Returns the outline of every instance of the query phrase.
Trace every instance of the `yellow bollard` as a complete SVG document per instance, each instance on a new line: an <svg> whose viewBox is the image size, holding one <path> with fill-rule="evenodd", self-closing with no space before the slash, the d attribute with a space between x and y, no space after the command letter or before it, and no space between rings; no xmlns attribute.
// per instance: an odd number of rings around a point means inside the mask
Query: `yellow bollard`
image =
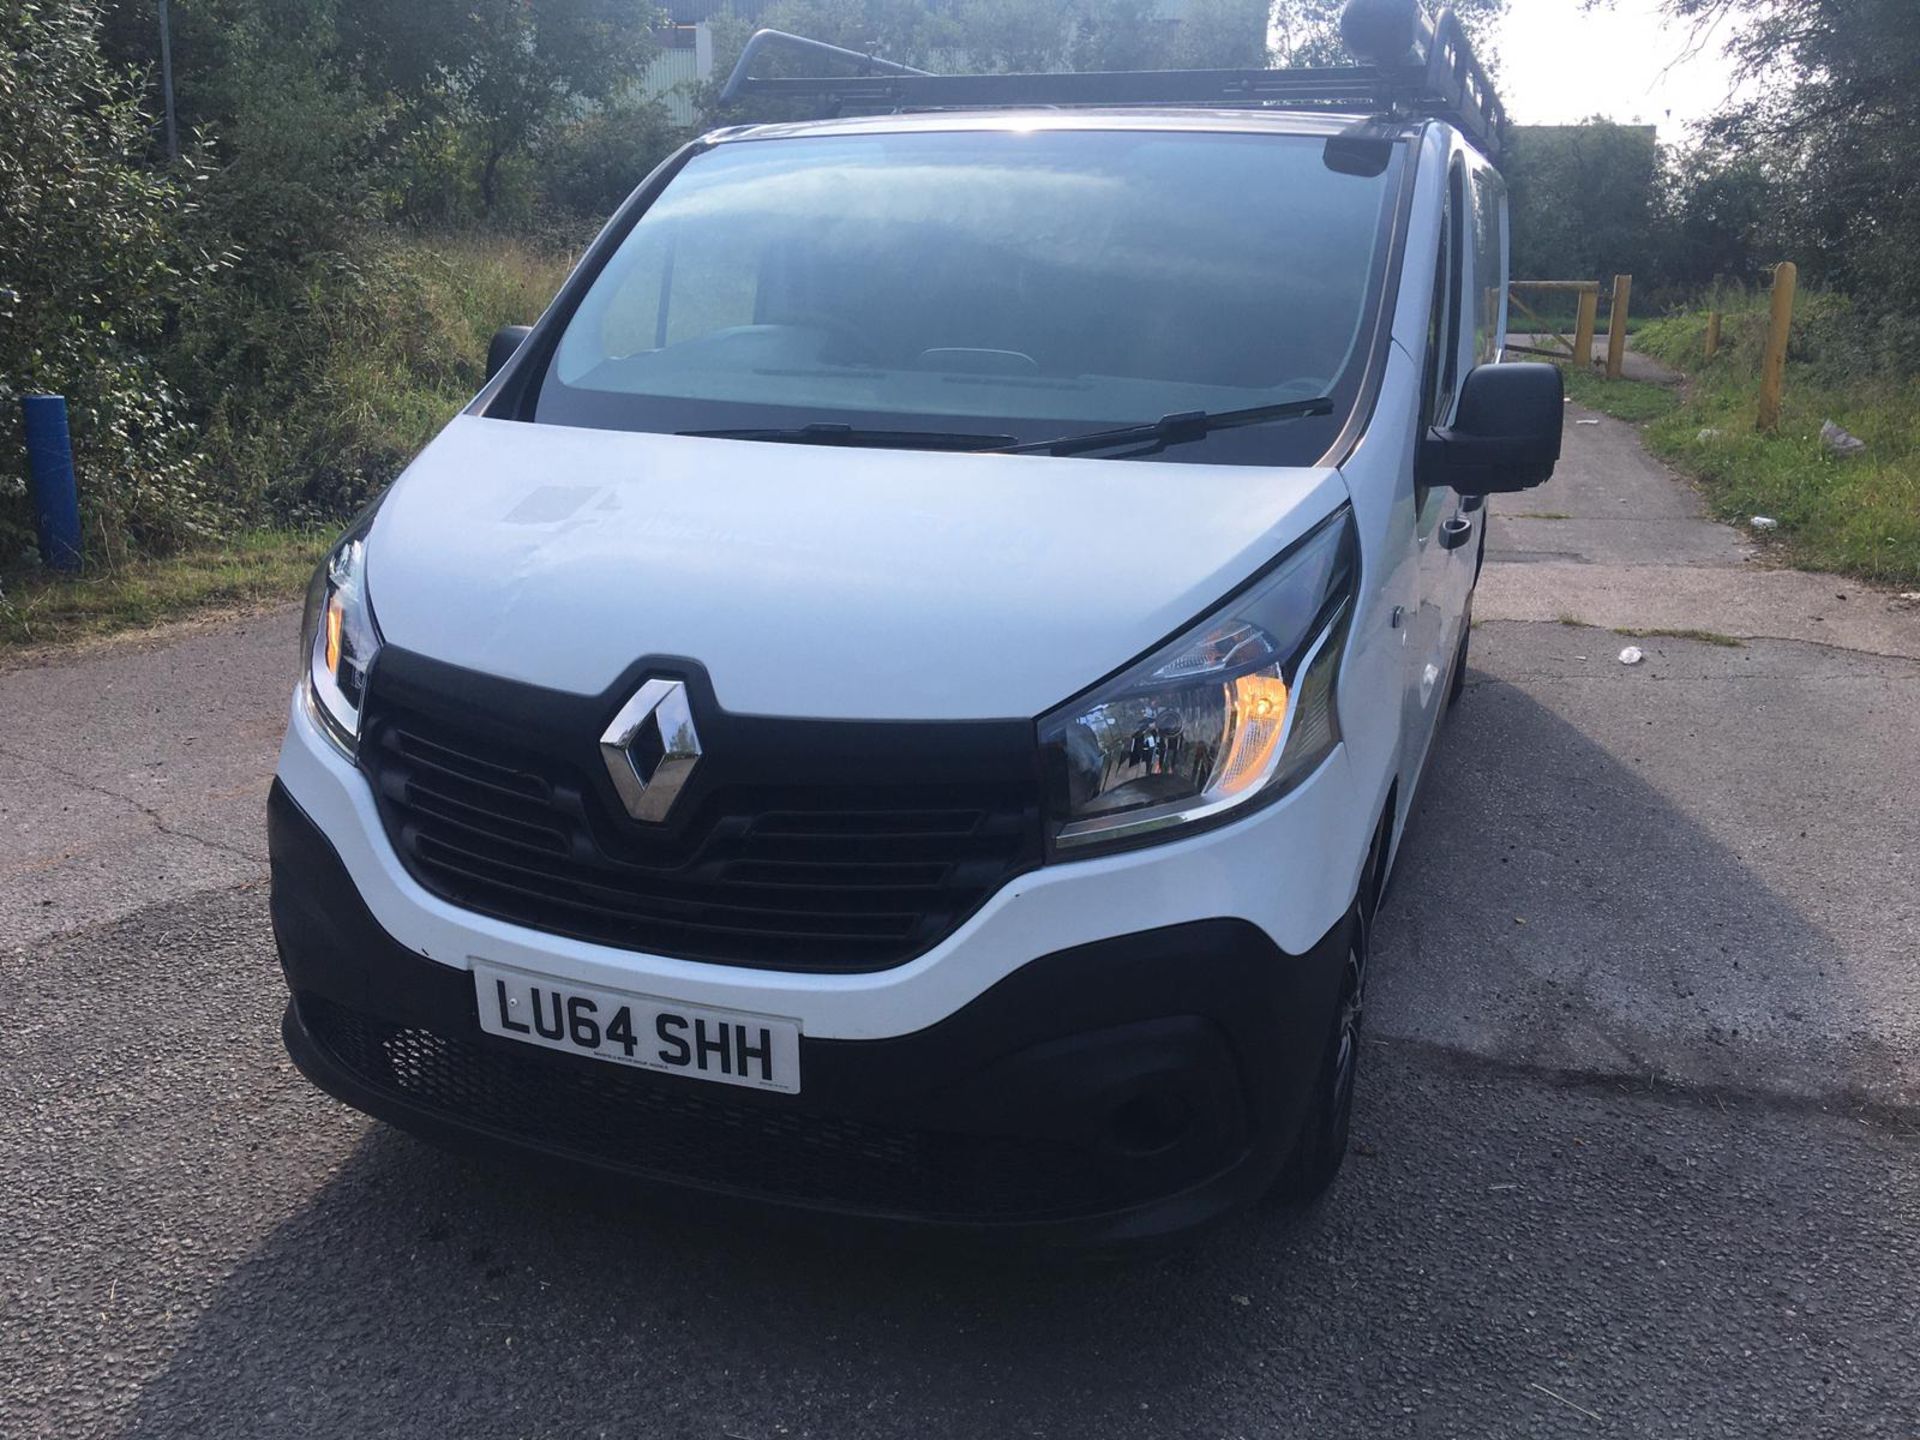
<svg viewBox="0 0 1920 1440"><path fill-rule="evenodd" d="M1711 361L1717 354L1721 339L1722 314L1718 311L1711 311L1708 317L1705 342L1705 358Z"/></svg>
<svg viewBox="0 0 1920 1440"><path fill-rule="evenodd" d="M1576 365L1583 370L1590 370L1593 362L1593 347L1596 325L1598 293L1598 286L1596 281L1592 286L1581 290L1578 301L1578 316L1573 351Z"/></svg>
<svg viewBox="0 0 1920 1440"><path fill-rule="evenodd" d="M1616 275L1614 281L1607 352L1606 377L1610 380L1622 379L1627 333L1627 321L1632 279L1631 275Z"/></svg>
<svg viewBox="0 0 1920 1440"><path fill-rule="evenodd" d="M1781 413L1784 374L1797 281L1797 266L1791 261L1781 263L1775 268L1769 329L1763 363L1757 422L1757 429L1768 433L1777 429Z"/></svg>

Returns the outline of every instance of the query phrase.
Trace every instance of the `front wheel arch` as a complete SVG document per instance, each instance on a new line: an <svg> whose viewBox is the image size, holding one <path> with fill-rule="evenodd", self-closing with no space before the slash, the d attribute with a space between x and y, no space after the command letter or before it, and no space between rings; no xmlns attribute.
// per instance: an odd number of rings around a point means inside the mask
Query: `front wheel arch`
<svg viewBox="0 0 1920 1440"><path fill-rule="evenodd" d="M1274 1197L1299 1206L1313 1204L1330 1189L1342 1166L1351 1143L1351 1126L1362 1040L1367 974L1370 958L1372 923L1365 906L1357 901L1346 920L1347 942L1342 958L1342 974L1309 1103L1291 1151L1274 1186Z"/></svg>

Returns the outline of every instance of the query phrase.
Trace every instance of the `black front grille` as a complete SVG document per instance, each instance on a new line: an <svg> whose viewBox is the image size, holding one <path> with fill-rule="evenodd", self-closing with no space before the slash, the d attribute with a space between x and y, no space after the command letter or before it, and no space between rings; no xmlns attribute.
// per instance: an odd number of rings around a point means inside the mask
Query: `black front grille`
<svg viewBox="0 0 1920 1440"><path fill-rule="evenodd" d="M869 971L909 960L941 941L1010 877L1040 862L1037 782L1022 773L959 784L874 783L859 764L859 745L836 743L820 771L805 773L805 759L741 765L742 755L780 721L766 719L702 725L709 750L669 826L631 822L613 794L594 746L605 717L569 714L563 736L458 717L379 696L377 676L360 751L392 842L414 878L452 903L542 930L651 953L762 967L820 971ZM945 756L933 744L911 764L921 775L941 773ZM768 769L780 771L782 783L765 783Z"/></svg>
<svg viewBox="0 0 1920 1440"><path fill-rule="evenodd" d="M418 1111L594 1164L642 1176L802 1204L929 1219L1026 1220L1089 1213L1124 1198L1093 1156L1062 1145L1028 1138L971 1136L817 1115L783 1102L755 1103L714 1086L699 1087L604 1062L513 1051L510 1042L460 1038L382 1021L308 995L299 1004L310 1035L362 1083L400 1098Z"/></svg>

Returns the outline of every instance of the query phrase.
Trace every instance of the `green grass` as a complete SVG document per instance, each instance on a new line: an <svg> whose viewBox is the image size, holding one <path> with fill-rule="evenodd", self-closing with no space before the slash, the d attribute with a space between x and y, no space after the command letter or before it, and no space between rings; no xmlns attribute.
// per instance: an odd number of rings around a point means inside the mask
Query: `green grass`
<svg viewBox="0 0 1920 1440"><path fill-rule="evenodd" d="M1757 430L1759 370L1766 329L1766 295L1721 293L1708 301L1723 312L1722 347L1713 361L1705 359L1706 310L1654 320L1642 329L1635 347L1686 374L1680 391L1630 381L1608 382L1590 375L1569 374L1569 392L1582 404L1643 425L1650 450L1699 481L1716 517L1742 525L1761 514L1779 522L1765 541L1781 560L1801 568L1843 574L1907 589L1920 583L1920 374L1883 340L1888 322L1863 320L1842 298L1802 291L1796 313L1780 424L1772 434ZM1821 448L1818 432L1828 419L1867 442L1867 452L1850 459L1835 459Z"/></svg>
<svg viewBox="0 0 1920 1440"><path fill-rule="evenodd" d="M1671 415L1681 407L1683 401L1671 386L1627 379L1609 380L1592 372L1569 369L1565 375L1567 392L1577 403L1625 421L1642 423Z"/></svg>
<svg viewBox="0 0 1920 1440"><path fill-rule="evenodd" d="M570 263L567 253L507 237L383 235L367 242L353 275L316 286L309 309L291 318L265 312L244 317L251 328L283 323L289 338L268 348L269 371L216 403L204 433L204 472L221 478L216 490L242 515L258 522L331 524L343 519L389 482L481 387L489 339L501 325L535 321L559 285Z"/></svg>
<svg viewBox="0 0 1920 1440"><path fill-rule="evenodd" d="M30 647L63 645L124 631L141 629L210 609L249 607L298 599L331 536L320 532L257 530L238 535L226 544L188 551L168 558L140 560L67 578L37 569L0 576L0 655Z"/></svg>
<svg viewBox="0 0 1920 1440"><path fill-rule="evenodd" d="M464 402L484 379L484 363L491 336L504 324L532 324L546 308L570 271L574 254L509 236L476 234L419 238L408 243L421 286L420 309L429 326L445 330L453 358L446 375L429 365L431 400ZM409 357L397 353L391 358L403 362Z"/></svg>
<svg viewBox="0 0 1920 1440"><path fill-rule="evenodd" d="M1631 638L1669 638L1693 640L1724 648L1745 648L1745 642L1737 638L1717 631L1695 628L1646 628L1614 627L1614 633Z"/></svg>

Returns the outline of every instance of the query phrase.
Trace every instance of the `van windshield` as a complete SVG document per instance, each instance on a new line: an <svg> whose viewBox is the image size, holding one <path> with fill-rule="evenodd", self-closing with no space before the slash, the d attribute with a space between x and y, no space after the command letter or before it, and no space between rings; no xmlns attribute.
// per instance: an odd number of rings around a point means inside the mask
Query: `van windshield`
<svg viewBox="0 0 1920 1440"><path fill-rule="evenodd" d="M726 143L693 157L631 229L569 318L539 391L534 419L553 424L675 432L845 426L905 439L920 431L963 449L975 435L1025 444L1182 413L1231 411L1332 396L1327 411L1224 432L1165 451L1165 459L1271 465L1312 463L1334 440L1356 393L1380 290L1398 156L1376 177L1330 170L1322 137L1214 132L1013 129L821 136Z"/></svg>

